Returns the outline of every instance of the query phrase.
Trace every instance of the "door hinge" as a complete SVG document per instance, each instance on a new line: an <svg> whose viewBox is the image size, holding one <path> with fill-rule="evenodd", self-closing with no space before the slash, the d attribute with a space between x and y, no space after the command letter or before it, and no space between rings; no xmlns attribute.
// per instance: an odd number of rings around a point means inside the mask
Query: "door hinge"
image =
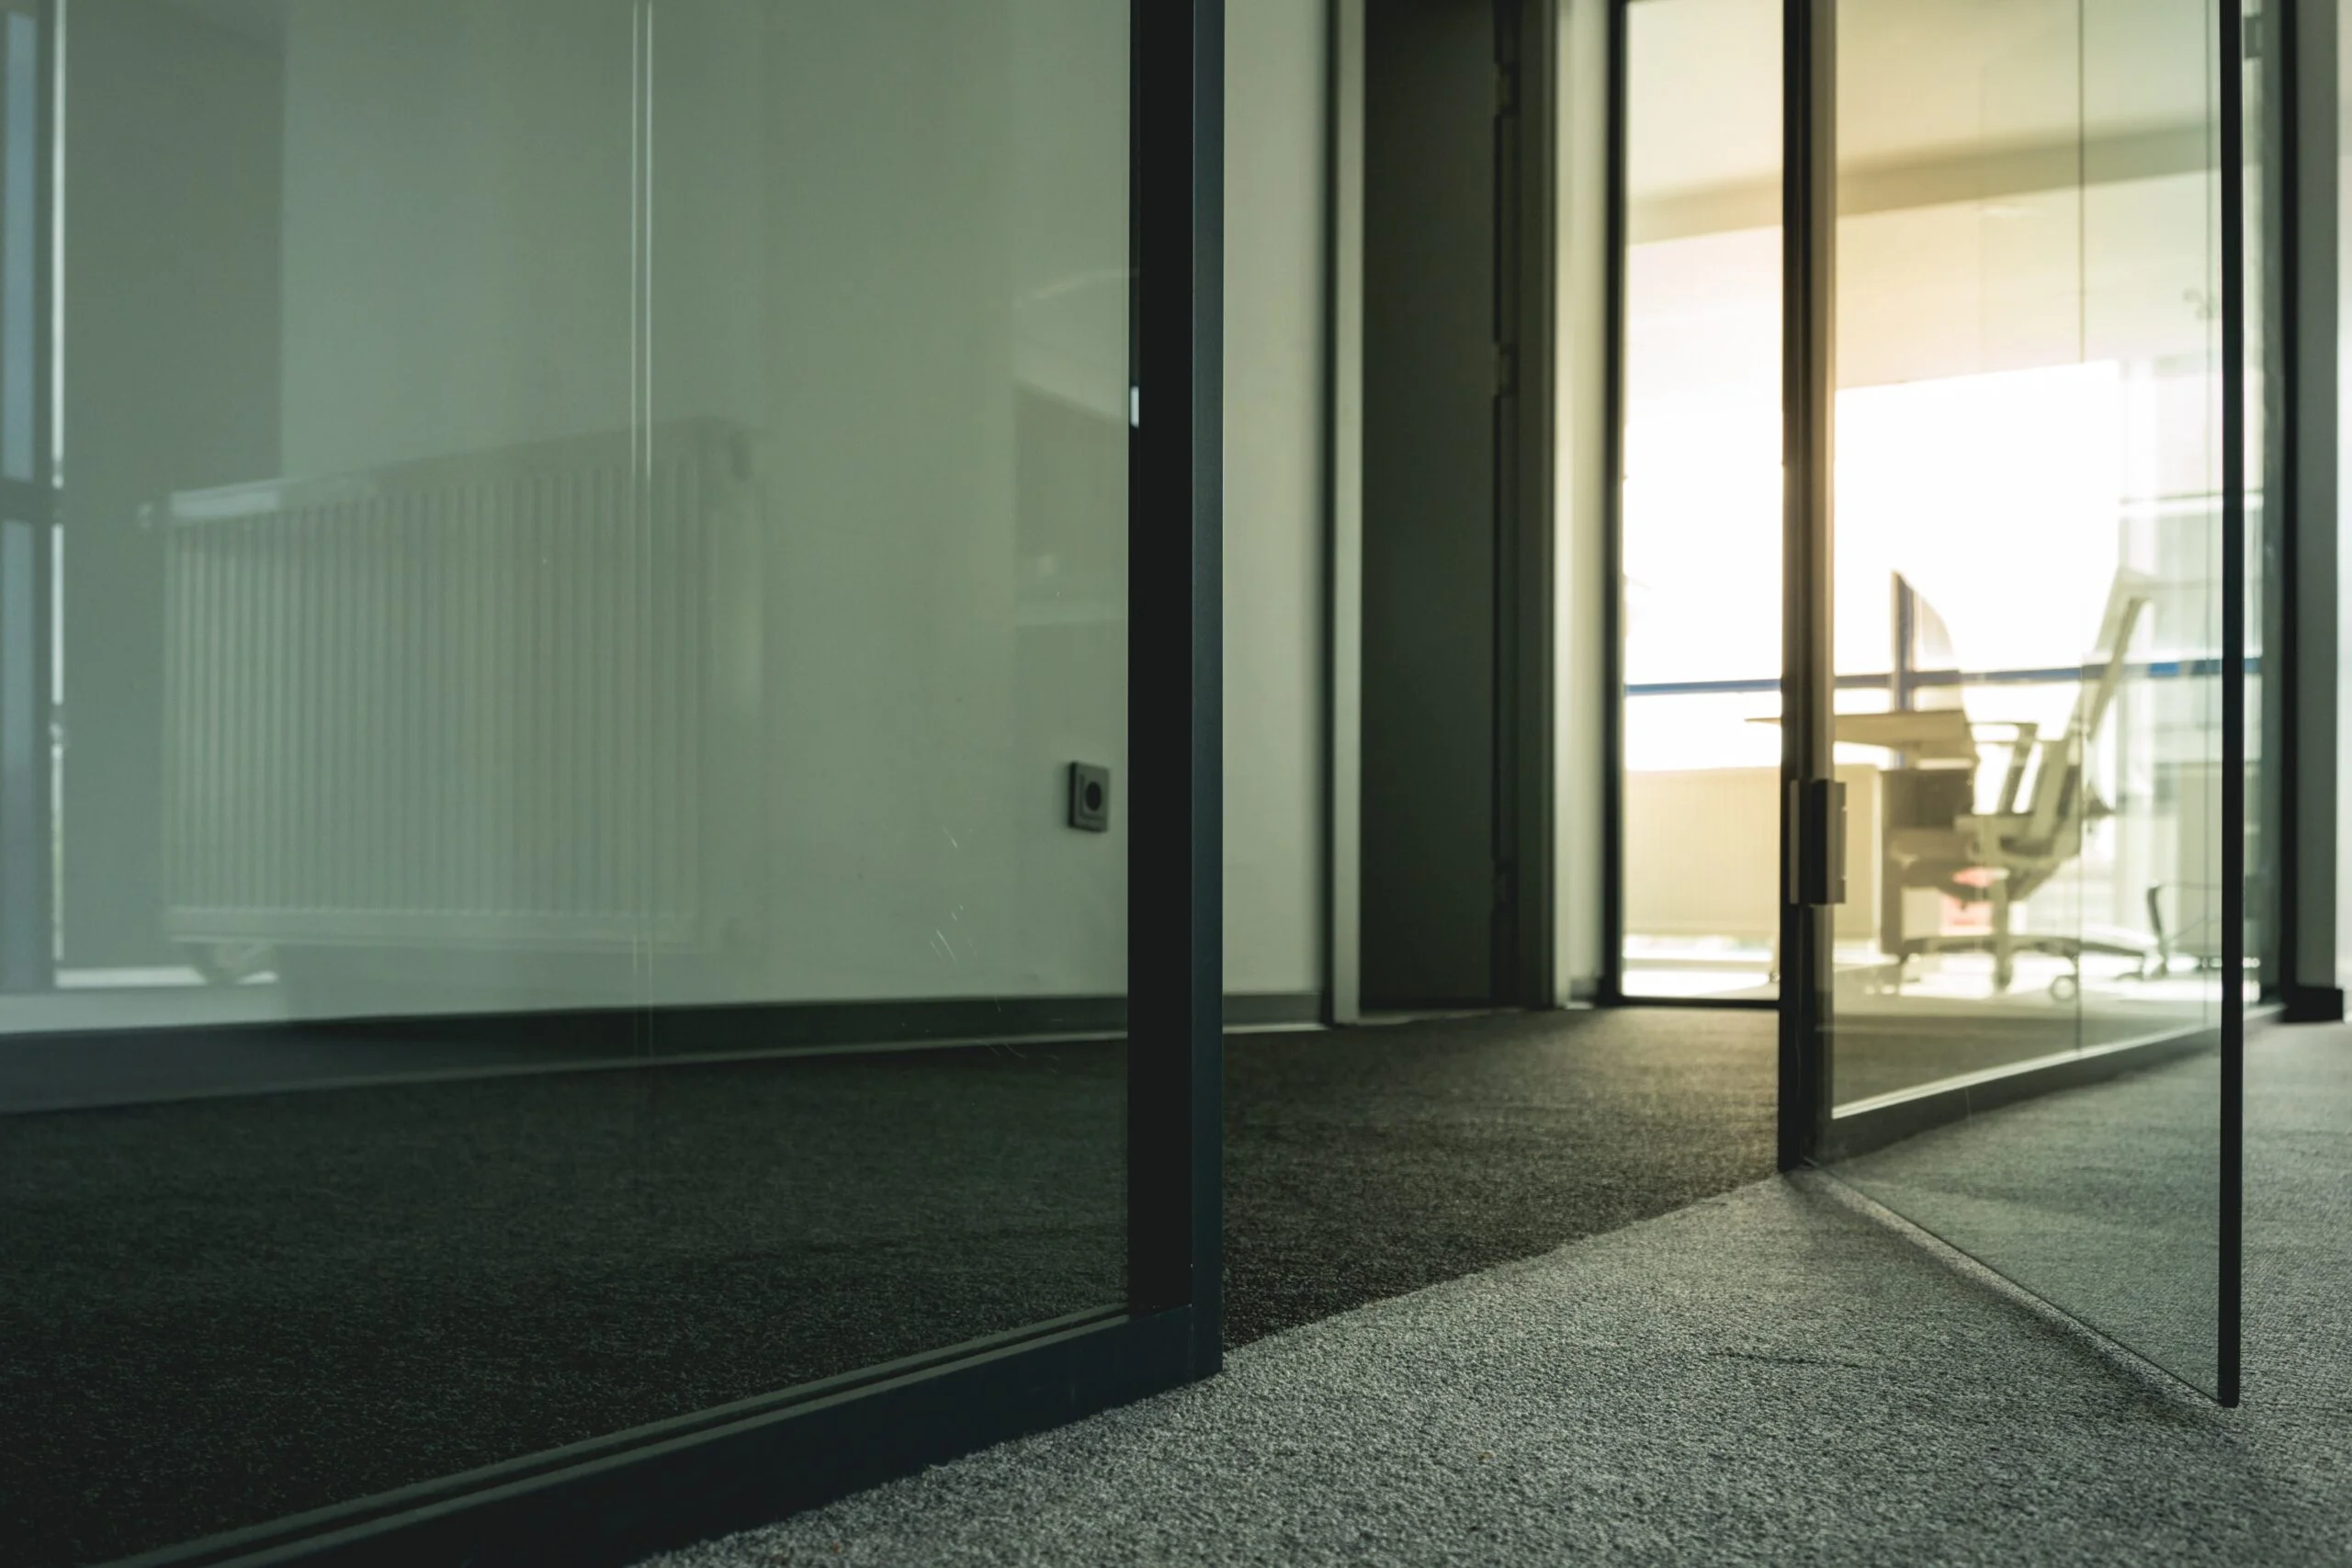
<svg viewBox="0 0 2352 1568"><path fill-rule="evenodd" d="M1509 396L1517 390L1517 352L1514 344L1499 344L1494 347L1494 389L1498 396Z"/></svg>
<svg viewBox="0 0 2352 1568"><path fill-rule="evenodd" d="M1497 66L1495 112L1498 117L1511 115L1518 107L1517 68L1511 64L1500 64Z"/></svg>
<svg viewBox="0 0 2352 1568"><path fill-rule="evenodd" d="M2264 16L2258 11L2245 15L2242 19L2243 58L2247 61L2258 61L2263 57L2265 51Z"/></svg>
<svg viewBox="0 0 2352 1568"><path fill-rule="evenodd" d="M1789 859L1785 878L1787 901L1798 906L1835 906L1846 900L1846 794L1844 783L1831 778L1790 782L1786 848Z"/></svg>
<svg viewBox="0 0 2352 1568"><path fill-rule="evenodd" d="M1495 909L1507 911L1516 907L1516 890L1515 869L1511 864L1505 863L1494 866L1492 884Z"/></svg>

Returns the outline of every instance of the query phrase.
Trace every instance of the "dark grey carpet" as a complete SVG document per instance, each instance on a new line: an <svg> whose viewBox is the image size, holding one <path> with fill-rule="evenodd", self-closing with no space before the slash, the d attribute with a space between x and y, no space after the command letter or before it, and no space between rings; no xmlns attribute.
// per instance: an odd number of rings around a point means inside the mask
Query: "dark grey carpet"
<svg viewBox="0 0 2352 1568"><path fill-rule="evenodd" d="M92 1562L454 1472L1117 1300L1123 1292L1124 1079L1115 1046L1051 1045L763 1061L396 1085L0 1117L0 1561L28 1568ZM1672 1209L1770 1169L1770 1015L1641 1010L1462 1021L1322 1034L1236 1036L1229 1042L1228 1331L1237 1343ZM399 1066L377 1051L354 1066L371 1074Z"/></svg>
<svg viewBox="0 0 2352 1568"><path fill-rule="evenodd" d="M11 1117L0 1122L0 1562L85 1563L447 1474L1124 1298L1124 1082L1118 1052L1098 1045L838 1057L441 1082Z"/></svg>
<svg viewBox="0 0 2352 1568"><path fill-rule="evenodd" d="M1764 1176L1773 1168L1774 1020L1769 1012L1640 1009L1425 1021L1317 1034L1237 1036L1227 1043L1227 1341L1233 1345L1668 1211Z"/></svg>
<svg viewBox="0 0 2352 1568"><path fill-rule="evenodd" d="M1549 1563L1682 1564L2315 1565L2352 1563L2352 1031L2279 1031L2256 1043L2250 1068L2247 1405L2229 1413L1861 1211L1827 1179L1769 1180L1552 1253L1331 1318L1238 1350L1221 1379L965 1460L776 1526L656 1560L666 1568L733 1568L816 1562L1110 1568L1175 1564Z"/></svg>

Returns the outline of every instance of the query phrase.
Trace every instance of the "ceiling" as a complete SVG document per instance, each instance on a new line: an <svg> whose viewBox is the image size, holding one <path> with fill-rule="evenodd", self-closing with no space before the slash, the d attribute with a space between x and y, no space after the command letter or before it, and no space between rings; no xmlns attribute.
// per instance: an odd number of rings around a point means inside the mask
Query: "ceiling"
<svg viewBox="0 0 2352 1568"><path fill-rule="evenodd" d="M2207 0L1847 0L1839 6L1838 137L1841 169L1887 171L1919 163L1951 170L1978 157L2009 161L2117 141L2201 145L2209 119ZM1776 183L1780 164L1781 0L1642 0L1629 8L1628 179L1634 201Z"/></svg>

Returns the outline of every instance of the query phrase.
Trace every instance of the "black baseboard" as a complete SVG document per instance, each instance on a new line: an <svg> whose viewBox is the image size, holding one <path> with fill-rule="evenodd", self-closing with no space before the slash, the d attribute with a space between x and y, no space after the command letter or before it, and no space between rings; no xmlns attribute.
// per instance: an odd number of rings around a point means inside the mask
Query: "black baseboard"
<svg viewBox="0 0 2352 1568"><path fill-rule="evenodd" d="M2333 1023L2345 1021L2346 1014L2346 992L2342 987L2293 984L2280 987L2278 998L2282 1006L2282 1021L2289 1023Z"/></svg>
<svg viewBox="0 0 2352 1568"><path fill-rule="evenodd" d="M1662 1009L1666 1010L1777 1011L1780 1006L1779 998L1771 997L1722 996L1680 997L1626 993L1603 1005L1614 1007Z"/></svg>
<svg viewBox="0 0 2352 1568"><path fill-rule="evenodd" d="M295 1562L334 1568L519 1568L555 1562L584 1568L625 1568L649 1555L766 1523L1012 1438L1046 1429L1192 1381L1190 1308L1075 1326L891 1376L839 1379L792 1403L714 1425L695 1416L626 1438L596 1443L313 1515L124 1560L116 1568L254 1568Z"/></svg>
<svg viewBox="0 0 2352 1568"><path fill-rule="evenodd" d="M1072 1036L1114 1037L1125 1032L1127 999L1115 994L1063 996L790 1001L519 1010L444 1010L353 1017L194 1023L177 1026L50 1031L0 1034L0 1045L28 1046L49 1043L84 1047L108 1040L163 1038L188 1042L296 1038L352 1043L453 1042L494 1039L507 1044L541 1044L576 1055L606 1048L632 1055L666 1055ZM1230 994L1225 999L1226 1022L1233 1026L1316 1023L1324 1016L1320 991Z"/></svg>
<svg viewBox="0 0 2352 1568"><path fill-rule="evenodd" d="M1253 993L1227 994L1224 1002L1225 1023L1228 1028L1285 1025L1306 1026L1324 1022L1327 1003L1322 993L1311 991L1292 993Z"/></svg>

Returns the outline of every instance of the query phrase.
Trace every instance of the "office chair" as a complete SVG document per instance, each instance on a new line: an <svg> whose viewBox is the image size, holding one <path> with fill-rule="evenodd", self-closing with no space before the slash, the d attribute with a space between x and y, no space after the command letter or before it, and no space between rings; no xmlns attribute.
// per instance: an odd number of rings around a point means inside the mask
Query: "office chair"
<svg viewBox="0 0 2352 1568"><path fill-rule="evenodd" d="M1943 824L1889 827L1886 844L1888 869L1903 887L1934 888L1965 903L1990 903L1990 930L1983 933L1908 937L1896 931L1889 945L1899 970L1913 955L1984 952L1993 957L1996 992L2006 992L2014 981L2016 953L2033 950L2066 959L2074 970L2052 984L2052 995L2064 1001L2078 992L2081 958L2087 953L2136 958L2146 974L2153 948L2060 933L2022 935L2014 930L2014 908L2041 888L2081 852L2086 826L2114 814L2090 785L2086 760L2127 672L2132 634L2154 598L2150 579L2122 570L2112 587L2092 659L2101 660L2097 675L2082 685L2064 731L2046 737L2031 723L2001 726L2014 734L1996 806L1985 814L1960 808ZM1955 800L1973 801L1973 767L1963 773L1971 781ZM1996 727L1971 724L1972 734Z"/></svg>

